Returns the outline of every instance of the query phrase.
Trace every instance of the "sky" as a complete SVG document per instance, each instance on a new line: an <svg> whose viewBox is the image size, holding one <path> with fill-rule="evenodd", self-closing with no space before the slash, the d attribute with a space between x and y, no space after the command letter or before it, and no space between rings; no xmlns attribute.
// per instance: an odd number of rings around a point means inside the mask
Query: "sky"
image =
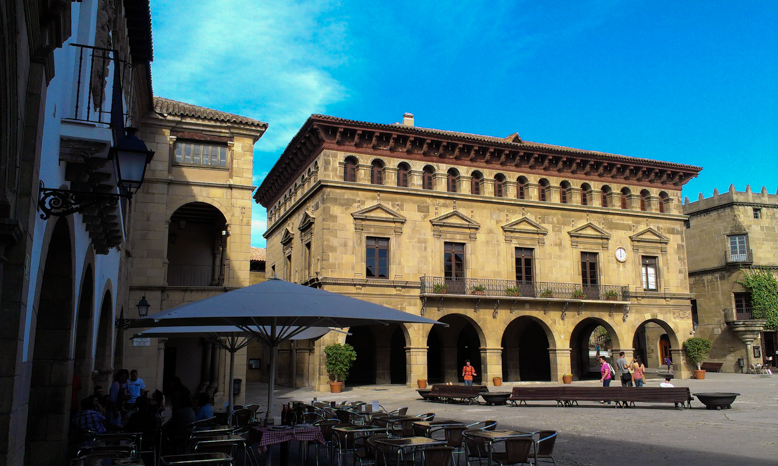
<svg viewBox="0 0 778 466"><path fill-rule="evenodd" d="M404 112L414 113L416 126L502 137L518 132L524 140L700 166L704 171L683 187L683 195L695 201L701 192L706 198L733 185L738 191L767 189L773 195L778 189L778 0L723 1L603 0L535 1L397 1L151 0L154 53L152 72L155 95L258 119L270 125L254 149L254 185L259 186L290 140L312 113L326 114L349 119L389 124L401 121ZM255 203L252 216L252 247L265 247L266 210Z"/></svg>

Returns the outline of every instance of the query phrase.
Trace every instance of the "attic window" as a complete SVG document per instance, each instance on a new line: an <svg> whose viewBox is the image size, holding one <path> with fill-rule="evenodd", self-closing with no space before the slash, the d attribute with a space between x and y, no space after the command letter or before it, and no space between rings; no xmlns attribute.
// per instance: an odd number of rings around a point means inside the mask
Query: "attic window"
<svg viewBox="0 0 778 466"><path fill-rule="evenodd" d="M175 160L176 164L216 168L227 168L227 146L223 145L198 142L176 141L175 146Z"/></svg>

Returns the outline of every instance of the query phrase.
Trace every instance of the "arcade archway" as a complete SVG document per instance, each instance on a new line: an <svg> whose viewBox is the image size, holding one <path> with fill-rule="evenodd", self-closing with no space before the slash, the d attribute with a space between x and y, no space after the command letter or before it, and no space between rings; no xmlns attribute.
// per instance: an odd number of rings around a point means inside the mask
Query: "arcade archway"
<svg viewBox="0 0 778 466"><path fill-rule="evenodd" d="M533 318L526 316L522 316L512 321L508 326L503 334L501 345L503 349L502 360L503 380L508 381L551 381L551 363L548 349L552 346L549 341L550 331Z"/></svg>
<svg viewBox="0 0 778 466"><path fill-rule="evenodd" d="M347 383L351 385L382 384L405 384L407 380L406 349L407 343L406 334L402 326L394 324L387 326L379 325L354 327L350 329L345 342L354 347L357 357L349 372Z"/></svg>
<svg viewBox="0 0 778 466"><path fill-rule="evenodd" d="M674 331L667 323L657 319L653 319L642 322L635 331L632 344L635 351L635 356L639 357L646 367L651 368L658 368L665 364L665 359L673 360L671 349L678 348L680 344Z"/></svg>
<svg viewBox="0 0 778 466"><path fill-rule="evenodd" d="M449 324L449 327L441 328L437 325L430 329L427 340L428 352L427 362L428 372L427 376L430 383L443 382L462 382L461 369L465 364L465 360L470 360L471 364L475 369L477 375L474 379L474 383L481 384L482 371L481 348L483 344L483 333L474 321L462 315L456 314L450 314L439 319L442 322Z"/></svg>
<svg viewBox="0 0 778 466"><path fill-rule="evenodd" d="M587 318L578 323L571 334L571 373L580 379L600 379L600 369L597 359L599 355L605 356L611 363L613 358L611 348L618 348L619 343L617 339L615 330L604 320L593 318Z"/></svg>

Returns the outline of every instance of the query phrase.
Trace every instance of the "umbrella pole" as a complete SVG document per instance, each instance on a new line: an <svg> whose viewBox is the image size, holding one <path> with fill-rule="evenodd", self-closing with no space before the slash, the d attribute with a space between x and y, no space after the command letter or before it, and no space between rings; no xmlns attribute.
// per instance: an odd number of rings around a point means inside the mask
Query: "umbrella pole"
<svg viewBox="0 0 778 466"><path fill-rule="evenodd" d="M229 392L228 399L229 402L228 407L228 424L231 428L232 424L232 417L234 402L234 382L235 360L235 346L231 344L230 353L230 360L229 381L228 388Z"/></svg>
<svg viewBox="0 0 778 466"><path fill-rule="evenodd" d="M273 404L274 390L276 367L277 356L278 350L278 344L274 342L270 348L270 371L268 385L268 406L266 412L266 420L270 415ZM267 425L267 421L265 424Z"/></svg>

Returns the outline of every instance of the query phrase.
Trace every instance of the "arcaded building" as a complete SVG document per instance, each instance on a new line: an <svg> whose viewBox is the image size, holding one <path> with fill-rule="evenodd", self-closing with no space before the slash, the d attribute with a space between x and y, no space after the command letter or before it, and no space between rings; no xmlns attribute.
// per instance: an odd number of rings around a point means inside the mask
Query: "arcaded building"
<svg viewBox="0 0 778 466"><path fill-rule="evenodd" d="M325 387L323 345L346 339L359 353L348 383L375 383L458 382L465 358L471 360L478 373L477 382L491 384L496 376L508 381L557 380L570 371L577 378L598 377L595 354L640 354L650 368L671 357L680 376L687 372L680 344L693 333L680 188L700 171L699 167L523 141L518 133L502 138L415 127L413 115L405 114L402 124L378 124L313 114L290 143L253 197L268 210L266 273L445 322L450 326L399 325L352 328L347 335L331 333L316 343L314 386Z"/></svg>
<svg viewBox="0 0 778 466"><path fill-rule="evenodd" d="M752 192L750 186L743 192L736 191L732 185L727 192L720 193L716 190L711 198L700 198L694 202L684 201L683 212L689 216L686 232L689 267L690 289L695 295L694 302L696 334L713 341L713 350L709 357L710 361L723 363L722 372L744 372L753 364L767 363L770 356L775 366L778 347L776 332L765 327L766 320L754 317L751 293L742 283L744 277L743 270L767 270L775 274L778 269L778 194L769 194L764 186L760 192Z"/></svg>

